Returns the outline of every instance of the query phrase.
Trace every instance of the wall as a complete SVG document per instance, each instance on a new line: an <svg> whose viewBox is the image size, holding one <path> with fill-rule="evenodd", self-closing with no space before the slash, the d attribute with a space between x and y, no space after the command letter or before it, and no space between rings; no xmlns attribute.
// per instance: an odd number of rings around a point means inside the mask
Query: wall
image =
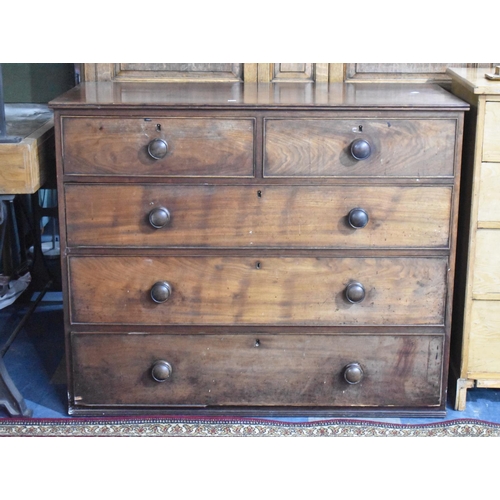
<svg viewBox="0 0 500 500"><path fill-rule="evenodd" d="M68 63L3 63L2 68L4 91L4 99L6 103L46 103L75 85L75 68L74 64Z"/></svg>

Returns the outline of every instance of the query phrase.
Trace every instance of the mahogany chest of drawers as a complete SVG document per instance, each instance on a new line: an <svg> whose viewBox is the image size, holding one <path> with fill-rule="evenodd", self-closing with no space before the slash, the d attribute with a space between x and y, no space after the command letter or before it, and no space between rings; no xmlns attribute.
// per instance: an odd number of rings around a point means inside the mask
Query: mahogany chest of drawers
<svg viewBox="0 0 500 500"><path fill-rule="evenodd" d="M85 83L53 101L56 130L70 414L86 415L147 413L271 415L445 415L463 116L468 104L437 86L337 84L177 84Z"/></svg>

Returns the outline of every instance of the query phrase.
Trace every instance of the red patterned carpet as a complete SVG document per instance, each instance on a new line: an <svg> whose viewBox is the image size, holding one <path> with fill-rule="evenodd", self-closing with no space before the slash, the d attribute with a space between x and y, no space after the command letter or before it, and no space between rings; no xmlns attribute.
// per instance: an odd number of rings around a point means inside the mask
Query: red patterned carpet
<svg viewBox="0 0 500 500"><path fill-rule="evenodd" d="M0 437L17 436L60 437L243 437L496 437L500 436L500 424L476 420L463 419L424 424L402 424L346 419L324 420L313 422L288 422L262 419L173 417L169 418L82 418L60 419L0 419Z"/></svg>

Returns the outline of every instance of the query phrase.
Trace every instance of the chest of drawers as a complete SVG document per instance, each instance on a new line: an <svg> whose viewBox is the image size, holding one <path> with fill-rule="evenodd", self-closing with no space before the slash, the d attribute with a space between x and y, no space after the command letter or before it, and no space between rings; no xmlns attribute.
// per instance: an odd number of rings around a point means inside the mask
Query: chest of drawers
<svg viewBox="0 0 500 500"><path fill-rule="evenodd" d="M281 84L151 84L85 83L54 100L56 130L70 414L92 415L146 413L272 415L443 415L445 410L463 117L467 104L437 86Z"/></svg>
<svg viewBox="0 0 500 500"><path fill-rule="evenodd" d="M464 139L464 170L463 196L458 262L462 271L457 282L457 303L454 321L452 351L452 381L455 394L455 409L465 410L467 390L474 387L487 388L500 388L500 260L496 252L500 241L500 82L485 79L487 69L458 69L448 70L452 78L452 91L472 105L467 117Z"/></svg>

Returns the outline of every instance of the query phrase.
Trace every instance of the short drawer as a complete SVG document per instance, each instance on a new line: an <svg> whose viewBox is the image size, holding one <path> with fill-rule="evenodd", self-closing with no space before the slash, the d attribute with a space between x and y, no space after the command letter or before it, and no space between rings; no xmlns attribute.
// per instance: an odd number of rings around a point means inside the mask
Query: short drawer
<svg viewBox="0 0 500 500"><path fill-rule="evenodd" d="M82 118L70 117L63 119L62 126L63 147L62 148L64 174L97 175L157 176L250 177L254 176L254 136L255 122L254 118L240 119L208 118L104 118L96 117Z"/></svg>
<svg viewBox="0 0 500 500"><path fill-rule="evenodd" d="M323 119L269 119L265 121L265 145L264 174L267 177L453 177L454 171L456 124L455 120L440 119L430 120L406 119L387 119L381 120L351 119L347 120ZM363 141L354 149L357 158L369 153L366 159L356 159L351 152L354 141Z"/></svg>
<svg viewBox="0 0 500 500"><path fill-rule="evenodd" d="M105 185L65 185L67 240L69 246L202 247L254 248L259 247L334 248L448 248L449 242L452 188L447 186L421 187L248 186L126 185L109 184Z"/></svg>
<svg viewBox="0 0 500 500"><path fill-rule="evenodd" d="M136 334L78 334L72 336L73 389L74 403L79 406L103 405L108 406L253 406L428 406L440 404L443 339L438 336L400 336L254 335L181 335L171 336Z"/></svg>
<svg viewBox="0 0 500 500"><path fill-rule="evenodd" d="M487 162L500 162L500 102L487 102L485 108L484 131L482 161Z"/></svg>
<svg viewBox="0 0 500 500"><path fill-rule="evenodd" d="M500 298L500 260L497 253L498 248L500 248L500 229L479 229L476 233L476 239L475 256L473 274L473 286L472 290L475 297L488 296L492 298L496 297Z"/></svg>
<svg viewBox="0 0 500 500"><path fill-rule="evenodd" d="M472 378L479 378L487 376L489 374L494 378L499 378L500 374L500 301L474 300L471 306L471 317L468 352L468 366L467 364L468 375Z"/></svg>
<svg viewBox="0 0 500 500"><path fill-rule="evenodd" d="M478 213L477 220L479 227L484 226L496 227L500 228L500 163L482 163L479 180L478 209ZM500 140L500 127L498 135Z"/></svg>
<svg viewBox="0 0 500 500"><path fill-rule="evenodd" d="M71 321L77 323L168 325L357 325L443 325L446 298L447 258L330 258L266 257L87 257L69 257Z"/></svg>

